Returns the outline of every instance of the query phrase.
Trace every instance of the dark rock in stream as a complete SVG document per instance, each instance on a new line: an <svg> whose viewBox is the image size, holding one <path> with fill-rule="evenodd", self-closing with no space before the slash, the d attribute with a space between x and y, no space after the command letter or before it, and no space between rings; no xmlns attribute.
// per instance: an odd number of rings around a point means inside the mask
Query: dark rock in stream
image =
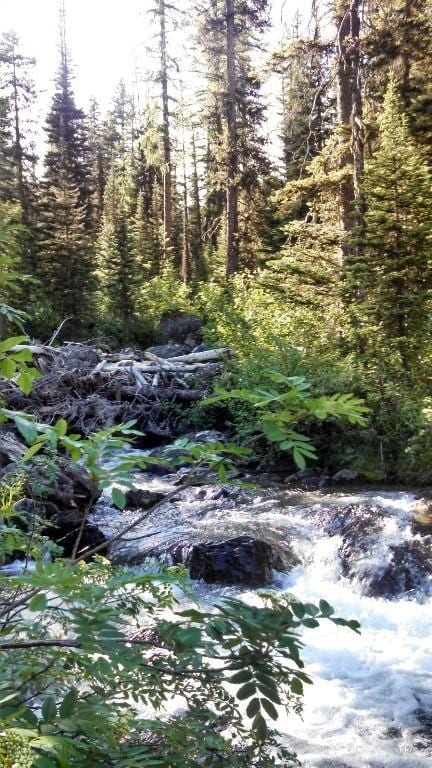
<svg viewBox="0 0 432 768"><path fill-rule="evenodd" d="M139 489L131 489L126 492L126 509L145 509L150 508L165 497L164 493L150 491L137 488Z"/></svg>
<svg viewBox="0 0 432 768"><path fill-rule="evenodd" d="M420 726L420 727L413 729L412 736L415 748L426 751L432 755L432 712L424 709L419 709L414 713Z"/></svg>
<svg viewBox="0 0 432 768"><path fill-rule="evenodd" d="M357 471L345 468L340 470L333 475L331 479L333 483L344 484L353 482L359 479L359 474Z"/></svg>
<svg viewBox="0 0 432 768"><path fill-rule="evenodd" d="M89 503L94 502L100 497L102 491L95 491L87 472L81 467L76 464L65 463L57 466L55 475L51 478L38 467L31 467L31 484L39 483L40 495L43 499L54 503L60 510L69 511L76 511L79 518L87 510Z"/></svg>
<svg viewBox="0 0 432 768"><path fill-rule="evenodd" d="M306 468L293 473L285 478L284 482L289 485L292 485L303 490L311 491L316 490L320 490L328 486L329 476L324 470Z"/></svg>
<svg viewBox="0 0 432 768"><path fill-rule="evenodd" d="M239 537L218 542L210 542L192 545L188 550L181 547L177 553L178 562L185 562L189 568L191 579L202 579L208 583L233 584L251 587L263 586L271 582L273 568L284 567L280 559L274 552L270 544L261 540L254 539L248 536Z"/></svg>
<svg viewBox="0 0 432 768"><path fill-rule="evenodd" d="M35 515L41 522L41 532L61 547L65 556L71 556L83 517L82 513L77 508L69 509L61 509L51 501L36 501L26 497L15 504L15 510L21 515L21 525L31 530L33 526L33 522ZM82 554L86 549L90 549L105 542L106 537L98 526L86 521L81 539L78 554ZM47 523L46 528L43 523L44 519Z"/></svg>
<svg viewBox="0 0 432 768"><path fill-rule="evenodd" d="M36 487L39 499L27 498L22 499L15 504L15 510L21 514L21 526L32 530L35 516L41 520L41 532L62 547L66 556L71 556L77 534L80 529L83 519L88 514L88 508L100 497L100 491L95 492L86 472L81 466L64 463L56 467L56 471L50 475L37 466L30 466L27 482L27 493L32 496ZM91 548L104 542L106 537L97 526L86 522L80 546L80 552L87 548ZM10 465L7 469L14 472L14 465ZM47 521L45 527L43 521Z"/></svg>
<svg viewBox="0 0 432 768"><path fill-rule="evenodd" d="M361 585L363 593L369 596L392 598L420 589L432 576L432 536L410 536L410 524L406 522L407 536L400 527L399 541L387 539L384 530L388 518L377 508L362 504L353 504L342 508L330 507L321 511L315 522L330 535L340 535L342 540L339 551L344 575L354 579Z"/></svg>
<svg viewBox="0 0 432 768"><path fill-rule="evenodd" d="M97 525L90 524L86 524L83 532L78 551L78 556L84 554L86 550L89 550L106 542L106 537ZM55 536L56 543L62 547L65 556L70 557L72 554L77 535L77 527L71 528L62 524L57 530Z"/></svg>

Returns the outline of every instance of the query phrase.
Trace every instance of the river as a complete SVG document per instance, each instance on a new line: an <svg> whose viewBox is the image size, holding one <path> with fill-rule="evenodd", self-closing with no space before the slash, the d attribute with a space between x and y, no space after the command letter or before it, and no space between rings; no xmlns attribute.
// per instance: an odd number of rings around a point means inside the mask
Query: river
<svg viewBox="0 0 432 768"><path fill-rule="evenodd" d="M371 490L305 493L277 486L222 494L214 489L179 491L179 497L150 516L127 545L137 561L137 552L157 548L160 554L180 539L199 541L225 538L243 533L291 547L301 562L287 573L274 572L274 588L294 593L301 600L316 603L324 597L341 617L357 619L361 624L361 636L325 621L320 629L304 631L306 671L313 676L314 686L306 686L303 717L292 714L279 720L278 726L306 768L425 768L432 763L432 574L430 557L430 531L422 532L413 525L413 516L422 505L416 492ZM256 591L235 587L224 587L194 581L197 600L212 605L228 593L249 601L258 599ZM137 512L115 512L105 496L98 504L94 518L108 534L113 532ZM137 475L137 485L143 488L172 490L171 479ZM370 521L375 518L380 522L376 531ZM422 559L415 556L421 545ZM341 520L348 520L351 526L341 524Z"/></svg>

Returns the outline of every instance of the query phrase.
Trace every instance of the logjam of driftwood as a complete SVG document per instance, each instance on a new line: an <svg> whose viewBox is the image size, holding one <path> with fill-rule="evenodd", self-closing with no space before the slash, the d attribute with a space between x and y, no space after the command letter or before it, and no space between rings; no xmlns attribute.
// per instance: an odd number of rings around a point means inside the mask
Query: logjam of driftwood
<svg viewBox="0 0 432 768"><path fill-rule="evenodd" d="M57 348L38 344L29 345L34 364L43 374L41 379L35 381L30 396L26 396L12 383L0 378L0 396L11 409L28 411L43 421L52 421L60 417L65 418L71 427L87 434L98 429L134 419L141 430L169 438L175 435L182 408L201 399L212 391L212 379L223 372L225 360L234 354L233 349L223 348L190 353L166 359L159 358L150 351L137 353L132 350L107 354L90 345L71 343ZM13 349L19 352L25 345L19 345Z"/></svg>

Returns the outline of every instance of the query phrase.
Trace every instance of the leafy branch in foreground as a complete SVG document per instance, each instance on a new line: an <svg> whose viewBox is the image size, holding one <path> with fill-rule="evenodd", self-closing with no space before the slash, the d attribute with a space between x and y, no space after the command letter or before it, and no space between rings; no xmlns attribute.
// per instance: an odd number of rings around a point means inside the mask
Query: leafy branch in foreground
<svg viewBox="0 0 432 768"><path fill-rule="evenodd" d="M294 759L288 750L277 746L276 735L268 721L275 721L284 709L300 710L303 686L311 683L301 658L301 627L317 627L322 620L329 620L358 631L358 624L334 617L332 608L323 600L319 607L300 603L290 595L263 594L254 607L236 599L225 599L214 611L176 610L171 588L182 575L173 570L138 575L124 569L115 569L98 557L92 563L75 566L64 561L37 564L35 571L13 579L1 578L0 697L0 757L15 759L14 744L28 756L30 750L35 768L86 766L192 768L200 766L264 766L293 764ZM8 620L9 605L18 590L30 590L28 599L13 620ZM169 705L175 698L178 703L176 714L169 714Z"/></svg>
<svg viewBox="0 0 432 768"><path fill-rule="evenodd" d="M278 445L281 450L290 452L296 465L302 469L306 466L306 459L316 459L317 455L309 437L297 431L293 426L312 418L322 421L332 418L339 420L346 419L351 425L364 426L366 422L365 415L368 411L362 400L351 394L338 394L327 396L311 397L310 385L303 376L287 377L278 372L268 370L267 375L272 386L266 388L246 389L246 388L227 390L220 387L215 387L216 394L204 401L203 405L210 405L225 401L238 400L251 405L256 410L257 425L252 432L264 434L269 441ZM272 385L283 385L286 389L281 394L277 386Z"/></svg>
<svg viewBox="0 0 432 768"><path fill-rule="evenodd" d="M133 422L101 431L87 438L67 434L67 423L61 419L54 425L39 424L31 415L2 410L3 418L11 418L30 446L21 465L28 468L42 451L76 463L88 473L93 489L71 560L43 561L42 552L35 553L34 572L26 568L21 577L9 578L0 572L0 763L3 768L144 768L157 765L163 768L265 768L299 763L268 722L277 720L282 709L300 711L303 686L311 682L301 658L301 628L315 628L325 619L358 632L359 623L336 617L326 600L315 606L301 603L289 595L263 594L254 607L240 600L227 599L209 613L194 608L178 612L171 586L184 584L184 571L171 569L139 574L113 567L99 556L89 563L76 556L83 525L99 490L113 486L113 497L118 506L124 506L123 487L132 485L131 470L162 459L127 452L135 435ZM192 483L207 474L234 469L234 458L248 454L248 449L216 443L200 447L183 440L178 461L190 464L187 482ZM13 525L13 492L2 505L11 514L2 522L3 554L13 554L16 541L7 528ZM122 537L142 521L140 517L120 531L114 538ZM175 714L169 710L176 701Z"/></svg>

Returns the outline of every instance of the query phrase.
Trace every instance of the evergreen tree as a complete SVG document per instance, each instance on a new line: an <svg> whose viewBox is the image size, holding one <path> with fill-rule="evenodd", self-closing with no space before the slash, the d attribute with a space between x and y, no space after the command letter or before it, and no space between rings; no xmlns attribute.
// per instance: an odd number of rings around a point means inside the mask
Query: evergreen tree
<svg viewBox="0 0 432 768"><path fill-rule="evenodd" d="M135 228L135 239L130 236L130 204L128 196L127 174L118 174L113 167L105 191L102 223L97 244L98 277L102 294L102 309L104 314L120 323L126 340L131 338L133 330L136 293L140 277L137 262L137 251L141 244L138 238L141 232Z"/></svg>
<svg viewBox="0 0 432 768"><path fill-rule="evenodd" d="M419 350L424 343L428 324L428 308L431 292L432 268L432 181L430 173L410 133L408 117L403 113L403 105L393 78L389 84L384 101L383 111L379 119L379 147L367 164L364 186L368 204L365 220L366 230L363 257L353 264L348 279L348 293L361 298L350 306L356 323L360 323L367 348L372 355L385 343L398 357L406 369L416 362ZM350 282L355 284L353 292Z"/></svg>
<svg viewBox="0 0 432 768"><path fill-rule="evenodd" d="M10 154L13 165L13 180L8 191L10 201L18 201L21 205L23 224L29 224L31 219L30 208L30 186L31 172L35 159L29 135L28 112L35 99L35 94L31 71L36 61L19 53L19 41L15 32L8 32L3 34L0 43L0 88L5 100L5 105L8 113L6 119L9 125ZM27 127L27 135L24 134Z"/></svg>
<svg viewBox="0 0 432 768"><path fill-rule="evenodd" d="M11 202L11 191L14 191L14 176L13 153L13 147L10 120L10 102L8 98L2 95L0 98L0 202ZM12 199L16 199L15 195Z"/></svg>
<svg viewBox="0 0 432 768"><path fill-rule="evenodd" d="M44 289L55 312L57 321L66 317L75 319L75 331L79 334L83 325L89 318L89 308L93 286L92 261L86 222L86 211L80 200L80 192L71 173L67 167L60 167L57 174L56 183L45 186L42 208L42 217L39 246L39 275L42 279Z"/></svg>
<svg viewBox="0 0 432 768"><path fill-rule="evenodd" d="M381 0L381 2L372 1L367 4L367 20L368 32L366 40L368 75L366 86L366 94L369 104L369 117L373 121L377 111L382 103L386 87L388 71L390 66L408 118L411 131L423 149L427 160L432 166L432 133L430 115L432 108L432 84L430 76L430 63L432 55L432 5L430 0Z"/></svg>
<svg viewBox="0 0 432 768"><path fill-rule="evenodd" d="M93 234L99 230L101 222L103 210L103 203L107 169L106 167L103 148L103 129L96 100L93 98L90 103L89 113L86 122L86 129L88 138L90 183L91 199L92 227Z"/></svg>
<svg viewBox="0 0 432 768"><path fill-rule="evenodd" d="M280 47L272 54L271 63L272 70L279 74L281 79L282 134L283 158L286 180L291 181L301 176L307 163L321 151L329 135L332 112L329 90L330 74L330 57L331 45L322 40L317 2L312 2L312 29L308 36L301 35L299 14L297 14L290 32L286 31Z"/></svg>
<svg viewBox="0 0 432 768"><path fill-rule="evenodd" d="M35 100L35 91L32 76L32 70L35 64L35 60L22 54L19 48L19 40L14 31L3 33L0 43L0 88L3 96L0 108L0 199L13 203L19 203L21 210L21 221L24 226L21 236L22 240L21 257L23 271L33 273L35 269L35 243L34 230L37 219L37 186L34 176L34 167L36 162L30 118L31 109Z"/></svg>
<svg viewBox="0 0 432 768"><path fill-rule="evenodd" d="M72 87L71 68L69 54L66 44L64 10L62 6L60 29L60 64L56 82L56 88L46 125L48 148L45 158L42 185L41 218L37 273L43 280L46 293L59 320L68 315L77 319L76 329L82 326L89 309L93 284L93 268L90 235L92 224L90 177L88 164L89 156L84 121L84 113L76 107Z"/></svg>
<svg viewBox="0 0 432 768"><path fill-rule="evenodd" d="M199 8L199 38L203 51L208 86L204 108L205 121L207 126L206 179L206 203L204 236L213 254L219 250L223 240L225 249L226 270L228 275L253 262L260 247L260 238L256 223L251 227L250 213L262 194L262 180L269 174L270 166L264 150L265 141L261 132L265 109L261 96L261 78L254 60L261 35L268 23L268 0L256 0L247 4L235 0L210 2L205 0Z"/></svg>

